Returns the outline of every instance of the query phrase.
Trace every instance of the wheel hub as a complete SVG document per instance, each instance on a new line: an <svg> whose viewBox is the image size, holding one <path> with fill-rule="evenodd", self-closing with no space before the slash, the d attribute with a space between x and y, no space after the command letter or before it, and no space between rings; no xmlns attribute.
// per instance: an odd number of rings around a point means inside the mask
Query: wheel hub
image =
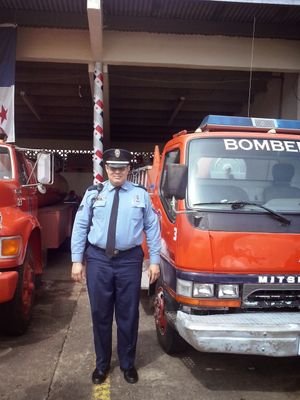
<svg viewBox="0 0 300 400"><path fill-rule="evenodd" d="M154 304L154 313L155 323L161 334L164 335L166 331L167 323L165 313L165 302L163 288L159 288L157 292Z"/></svg>
<svg viewBox="0 0 300 400"><path fill-rule="evenodd" d="M32 298L34 290L34 276L32 268L29 262L25 262L27 263L24 265L23 280L22 300L23 310L23 311L25 315L29 312L31 308Z"/></svg>

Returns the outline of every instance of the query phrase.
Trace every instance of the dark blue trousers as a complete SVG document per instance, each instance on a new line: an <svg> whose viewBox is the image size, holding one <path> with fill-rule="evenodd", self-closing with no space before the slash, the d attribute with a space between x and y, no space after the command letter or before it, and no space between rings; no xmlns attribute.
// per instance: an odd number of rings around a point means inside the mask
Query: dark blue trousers
<svg viewBox="0 0 300 400"><path fill-rule="evenodd" d="M86 250L87 272L86 270L88 292L90 301L93 326L94 341L96 356L96 366L99 371L104 371L109 368L111 359L112 349L112 325L114 311L117 327L117 350L121 369L128 369L134 366L138 333L140 289L141 281L143 254L141 247L136 247L133 249L123 252L112 258L108 258L103 250L91 245Z"/></svg>

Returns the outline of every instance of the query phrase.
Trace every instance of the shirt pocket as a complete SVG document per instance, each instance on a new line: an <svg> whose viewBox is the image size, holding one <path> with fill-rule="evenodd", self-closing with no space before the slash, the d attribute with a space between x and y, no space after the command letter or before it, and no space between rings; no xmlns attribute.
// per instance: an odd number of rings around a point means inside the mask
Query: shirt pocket
<svg viewBox="0 0 300 400"><path fill-rule="evenodd" d="M133 219L139 219L143 218L145 206L146 205L142 202L138 202L140 203L133 204L131 208L131 214Z"/></svg>
<svg viewBox="0 0 300 400"><path fill-rule="evenodd" d="M98 207L105 207L106 203L106 199L98 199L94 202L93 207L93 208Z"/></svg>
<svg viewBox="0 0 300 400"><path fill-rule="evenodd" d="M107 200L105 199L99 199L95 201L92 207L93 209L93 218L96 218L98 222L102 221L101 222L105 219L106 209Z"/></svg>

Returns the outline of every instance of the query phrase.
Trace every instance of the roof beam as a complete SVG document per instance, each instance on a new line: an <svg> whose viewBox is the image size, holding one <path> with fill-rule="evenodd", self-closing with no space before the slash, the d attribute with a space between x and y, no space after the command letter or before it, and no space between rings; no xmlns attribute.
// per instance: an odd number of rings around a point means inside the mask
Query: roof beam
<svg viewBox="0 0 300 400"><path fill-rule="evenodd" d="M101 2L100 0L87 0L87 10L89 30L91 50L93 61L102 61L103 43L103 20Z"/></svg>
<svg viewBox="0 0 300 400"><path fill-rule="evenodd" d="M249 70L252 38L218 36L184 35L160 34L140 32L128 32L104 31L103 44L103 53L102 62L109 65L129 65L159 67L217 69L230 70ZM17 61L39 61L87 63L94 61L91 52L91 45L88 31L83 30L51 29L47 28L43 29L25 28L19 27L18 31L17 44ZM298 73L300 69L300 60L294 55L299 53L299 41L260 39L256 38L255 47L253 70L267 71L292 72Z"/></svg>
<svg viewBox="0 0 300 400"><path fill-rule="evenodd" d="M87 30L72 29L36 28L19 27L18 30L17 40L16 61L54 62L75 63L87 63L91 61L91 52L89 40L89 34Z"/></svg>
<svg viewBox="0 0 300 400"><path fill-rule="evenodd" d="M249 71L250 65L252 38L238 37L213 36L162 34L139 32L127 32L105 31L104 40L103 56L104 62L110 65L127 65L160 67L191 68L221 70L234 70ZM294 55L298 54L300 41L261 39L256 39L253 63L252 67L254 71L293 72L299 73L300 68L300 59Z"/></svg>
<svg viewBox="0 0 300 400"><path fill-rule="evenodd" d="M242 100L247 99L249 89L247 88L243 91L230 91L230 96L228 96L228 92L217 89L207 90L196 89L194 90L190 88L173 89L163 88L134 88L134 89L127 87L121 89L115 86L110 92L112 98L124 99L129 100L133 99L158 100L156 99L165 100L171 100L175 101L178 97L183 96L189 101L199 101L203 100L208 101L213 101L217 98L221 98L221 101L226 103L231 102L239 102Z"/></svg>
<svg viewBox="0 0 300 400"><path fill-rule="evenodd" d="M158 75L155 79L155 76L151 79L146 78L138 80L133 78L121 76L110 76L110 86L112 87L116 86L120 88L127 87L131 88L133 86L139 88L162 88L185 89L216 90L216 86L218 90L229 90L238 92L248 90L249 86L249 78L239 79L226 80L222 81L218 80L203 81L199 80L189 80L187 76L185 80L166 81L165 79L160 79ZM264 90L266 87L267 81L256 80L255 77L252 82L252 87L257 90L259 89Z"/></svg>

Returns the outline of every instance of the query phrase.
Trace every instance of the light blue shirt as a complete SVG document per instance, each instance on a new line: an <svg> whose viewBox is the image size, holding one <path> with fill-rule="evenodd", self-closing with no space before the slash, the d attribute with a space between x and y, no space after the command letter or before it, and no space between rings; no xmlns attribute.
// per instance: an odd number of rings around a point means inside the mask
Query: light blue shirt
<svg viewBox="0 0 300 400"><path fill-rule="evenodd" d="M126 181L122 186L119 192L119 204L116 231L116 249L121 250L126 250L142 244L145 232L150 258L150 263L160 264L160 250L161 246L160 229L158 217L152 208L151 201L148 192L143 188L128 181ZM115 194L114 187L109 181L105 181L101 192L97 191L96 186L93 186L86 191L75 217L71 241L72 262L82 262L87 241L92 244L101 248L105 249L110 216L114 195Z"/></svg>

